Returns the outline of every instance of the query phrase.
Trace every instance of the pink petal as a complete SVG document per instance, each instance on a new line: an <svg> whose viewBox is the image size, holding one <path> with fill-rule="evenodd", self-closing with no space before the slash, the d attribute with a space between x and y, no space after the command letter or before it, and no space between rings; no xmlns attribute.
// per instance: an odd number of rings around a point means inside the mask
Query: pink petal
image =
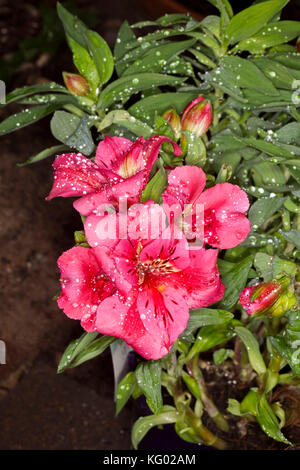
<svg viewBox="0 0 300 470"><path fill-rule="evenodd" d="M125 155L121 155L117 161L115 162L114 169L118 174L124 178L129 178L133 176L140 171L144 170L145 166L144 158L143 153L143 149L145 141L142 136L133 143L132 142L130 147Z"/></svg>
<svg viewBox="0 0 300 470"><path fill-rule="evenodd" d="M73 206L81 215L87 216L98 211L100 206L100 208L106 205L111 205L111 203L108 199L107 191L104 189L101 191L93 192L82 197L78 199L73 202Z"/></svg>
<svg viewBox="0 0 300 470"><path fill-rule="evenodd" d="M96 152L95 161L97 165L101 168L106 169L112 169L113 164L117 161L120 157L128 152L133 143L129 140L121 137L115 137L105 136L105 139L99 143Z"/></svg>
<svg viewBox="0 0 300 470"><path fill-rule="evenodd" d="M105 274L91 249L80 247L74 247L61 255L57 262L61 273L61 278L62 292L58 300L58 305L68 317L81 320L81 324L86 331L94 331L95 327L95 316L99 303L114 292L115 288L111 281Z"/></svg>
<svg viewBox="0 0 300 470"><path fill-rule="evenodd" d="M229 183L216 184L215 186L204 191L195 203L204 205L205 233L205 241L211 245L222 249L235 247L245 239L250 231L251 227L250 222L244 214L249 209L249 201L246 193L237 186Z"/></svg>
<svg viewBox="0 0 300 470"><path fill-rule="evenodd" d="M174 151L174 155L178 156L182 154L182 149L175 143L170 139L168 137L155 135L146 140L144 146L143 150L144 154L145 168L148 175L149 175L152 168L158 156L161 145L165 142L168 142L172 144Z"/></svg>
<svg viewBox="0 0 300 470"><path fill-rule="evenodd" d="M154 337L145 329L140 317L133 299L128 302L116 295L104 300L99 307L97 312L96 327L99 332L105 334L121 338L130 346L142 356L147 359L159 359L169 352L162 343L160 337Z"/></svg>
<svg viewBox="0 0 300 470"><path fill-rule="evenodd" d="M204 188L206 183L206 177L204 172L202 169L195 166L184 166L182 167L178 167L171 171L168 177L168 187L162 196L165 203L171 205L175 200L179 201L183 209L183 204L193 204L195 200L197 200Z"/></svg>
<svg viewBox="0 0 300 470"><path fill-rule="evenodd" d="M175 287L186 290L187 294L186 300L189 308L199 308L210 305L222 299L224 292L224 286L221 282L218 269L216 263L218 254L218 250L208 249L210 250L202 249L190 251L190 265L184 270L178 273L175 273L171 281Z"/></svg>
<svg viewBox="0 0 300 470"><path fill-rule="evenodd" d="M50 193L46 200L50 200L56 196L66 197L81 196L101 189L104 179L97 167L91 160L79 154L71 153L69 154L63 154L57 157L53 164L54 172L54 183Z"/></svg>

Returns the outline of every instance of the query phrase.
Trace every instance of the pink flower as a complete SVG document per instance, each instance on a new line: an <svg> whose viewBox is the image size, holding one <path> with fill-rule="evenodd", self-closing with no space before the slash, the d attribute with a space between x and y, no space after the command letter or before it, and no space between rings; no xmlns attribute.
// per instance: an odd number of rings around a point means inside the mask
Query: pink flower
<svg viewBox="0 0 300 470"><path fill-rule="evenodd" d="M178 167L170 172L168 179L169 184L166 190L162 195L166 212L174 213L174 217L180 227L180 221L185 210L185 205L191 205L192 209L193 225L193 232L201 233L201 227L196 225L203 224L203 234L204 242L214 247L224 249L235 247L245 239L250 231L251 227L250 223L245 214L249 207L249 202L246 193L237 186L229 183L217 184L213 187L203 191L206 183L206 176L202 169L195 166ZM199 207L202 213L201 221L197 219Z"/></svg>
<svg viewBox="0 0 300 470"><path fill-rule="evenodd" d="M133 143L127 139L119 137L106 137L98 146L94 162L80 154L71 153L58 156L54 162L54 184L47 200L60 196L64 197L81 196L74 204L75 209L85 216L96 210L99 205L109 202L117 204L119 197L127 197L131 203L138 202L141 193L147 183L151 169L158 155L160 147L164 142L172 143L176 156L182 153L180 147L165 136L154 136L146 140L141 137Z"/></svg>
<svg viewBox="0 0 300 470"><path fill-rule="evenodd" d="M61 283L62 291L58 301L58 306L63 309L66 315L71 318L80 320L82 326L86 331L90 332L95 330L95 324L97 308L103 300L113 294L116 290L114 285L104 272L101 265L101 260L96 257L96 250L82 247L75 247L63 253L59 258L57 262L61 273Z"/></svg>
<svg viewBox="0 0 300 470"><path fill-rule="evenodd" d="M193 133L198 137L202 136L206 132L210 126L212 122L212 108L209 100L204 99L201 95L199 97L192 101L185 109L181 118L181 127L183 131L189 131Z"/></svg>
<svg viewBox="0 0 300 470"><path fill-rule="evenodd" d="M163 222L154 240L140 226L140 216L137 221L132 217L131 224L139 229L137 233L129 230L126 238L117 240L111 248L98 248L102 253L107 252L102 261L102 266L106 274L118 288L117 292L102 301L97 310L95 326L100 333L122 338L142 356L148 359L158 359L168 353L171 346L185 328L189 317L189 309L207 306L221 299L224 293L224 287L220 280L216 262L218 251L201 249L190 252L187 241L181 231L177 238L170 227L164 228ZM97 216L90 220L91 226L86 234L89 245L96 246L96 234ZM148 210L159 215L162 209L159 205L148 203Z"/></svg>

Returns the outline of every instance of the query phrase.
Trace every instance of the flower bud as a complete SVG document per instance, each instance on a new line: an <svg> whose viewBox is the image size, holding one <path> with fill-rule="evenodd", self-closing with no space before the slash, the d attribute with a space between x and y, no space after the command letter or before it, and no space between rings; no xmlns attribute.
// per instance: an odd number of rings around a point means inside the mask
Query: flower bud
<svg viewBox="0 0 300 470"><path fill-rule="evenodd" d="M193 133L198 137L202 136L208 129L211 124L212 120L212 109L210 101L205 99L201 96L192 101L186 108L182 116L181 121L181 126L183 131L189 131Z"/></svg>
<svg viewBox="0 0 300 470"><path fill-rule="evenodd" d="M173 129L176 141L179 140L181 132L181 126L180 117L174 108L170 108L172 109L167 110L162 116L170 125Z"/></svg>
<svg viewBox="0 0 300 470"><path fill-rule="evenodd" d="M278 279L270 282L263 282L243 289L240 296L240 302L247 311L249 315L256 314L269 313L274 316L281 316L296 303L296 299L294 293L290 290L288 288L290 284L290 280L287 276L283 276Z"/></svg>
<svg viewBox="0 0 300 470"><path fill-rule="evenodd" d="M80 96L85 96L89 94L90 90L89 85L87 81L83 76L76 74L65 72L63 72L63 77L65 84L67 88L72 94Z"/></svg>

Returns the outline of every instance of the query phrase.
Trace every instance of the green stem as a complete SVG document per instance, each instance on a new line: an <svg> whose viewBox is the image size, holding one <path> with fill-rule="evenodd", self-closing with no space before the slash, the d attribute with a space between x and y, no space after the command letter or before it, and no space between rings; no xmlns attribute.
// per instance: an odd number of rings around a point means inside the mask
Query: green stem
<svg viewBox="0 0 300 470"><path fill-rule="evenodd" d="M229 426L225 418L222 414L218 409L210 397L207 388L201 371L199 367L199 355L196 355L192 360L187 363L187 368L189 373L196 381L199 388L201 399L207 412L212 419L221 430L228 432L229 430Z"/></svg>

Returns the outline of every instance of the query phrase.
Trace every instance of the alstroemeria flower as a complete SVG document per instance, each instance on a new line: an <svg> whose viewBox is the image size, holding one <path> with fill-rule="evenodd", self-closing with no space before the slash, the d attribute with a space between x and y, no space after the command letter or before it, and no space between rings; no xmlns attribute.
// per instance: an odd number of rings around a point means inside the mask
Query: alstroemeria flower
<svg viewBox="0 0 300 470"><path fill-rule="evenodd" d="M201 249L194 251L190 251L187 241L181 232L175 236L170 226L164 229L163 224L156 238L145 238L147 234L140 231L140 219L130 221L137 229L137 234L130 230L126 239L119 239L112 249L107 249L107 253L103 260L103 269L112 281L118 284L118 292L110 297L106 298L99 306L97 311L96 328L101 333L122 338L141 355L148 359L158 359L168 353L171 346L185 328L189 317L189 309L207 306L221 299L224 293L224 287L220 280L218 269L216 263L218 251ZM86 234L89 245L98 246L102 240L96 241L97 233L97 218L90 219L91 226ZM149 203L149 210L158 214L163 210L159 205Z"/></svg>
<svg viewBox="0 0 300 470"><path fill-rule="evenodd" d="M119 137L107 137L98 145L94 162L80 154L71 153L58 156L54 162L54 183L51 191L46 201L59 196L63 197L82 196L74 202L74 207L82 214L86 216L95 210L99 205L108 202L117 204L119 197L127 197L131 203L138 202L141 193L147 183L151 169L158 156L160 146L165 142L170 142L173 146L175 155L181 155L181 148L168 138L163 136L154 136L146 140L142 136L133 143L127 139Z"/></svg>
<svg viewBox="0 0 300 470"><path fill-rule="evenodd" d="M180 227L180 221L185 210L185 205L190 205L192 209L193 223L197 225L193 230L191 226L190 232L201 232L196 223L203 224L203 242L217 248L225 249L234 247L241 243L247 236L251 228L250 222L244 214L249 208L249 202L246 193L237 186L229 183L225 183L217 184L213 187L203 191L206 183L206 176L202 169L195 166L178 167L170 172L168 179L168 186L162 196L166 212L171 211ZM203 213L197 223L198 211Z"/></svg>
<svg viewBox="0 0 300 470"><path fill-rule="evenodd" d="M97 259L96 250L82 247L75 247L63 253L59 258L57 262L61 273L61 283L62 291L58 301L58 305L69 318L80 320L83 328L88 332L95 331L95 324L97 308L103 300L116 292L115 286L105 273L102 268L100 259Z"/></svg>

